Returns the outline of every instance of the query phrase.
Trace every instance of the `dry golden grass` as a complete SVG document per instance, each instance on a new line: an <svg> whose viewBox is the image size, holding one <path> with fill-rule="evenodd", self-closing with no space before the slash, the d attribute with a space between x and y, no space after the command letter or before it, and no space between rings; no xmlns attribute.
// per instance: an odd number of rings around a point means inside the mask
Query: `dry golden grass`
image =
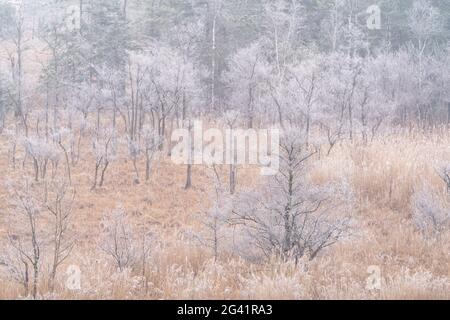
<svg viewBox="0 0 450 320"><path fill-rule="evenodd" d="M46 265L42 265L40 292L43 298L76 299L327 299L450 299L450 235L447 231L438 238L426 237L415 229L411 216L411 195L426 182L439 191L444 187L435 171L436 167L450 158L450 139L448 134L435 134L430 136L398 134L381 138L366 146L350 143L341 144L329 157L317 158L311 175L317 183L344 179L353 187L356 201L350 213L354 221L351 236L330 248L313 261L302 261L297 265L274 259L268 262L252 263L227 254L215 262L210 251L185 237L183 230L200 227L194 216L210 205L208 196L212 188L211 170L200 166L195 167L193 173L193 188L184 191L185 167L174 165L166 157L155 162L151 181L137 185L133 183L132 164L121 158L112 164L107 174L105 187L90 192L93 165L89 154L73 169L73 181L78 193L73 225L78 241L71 256L59 270L57 291L52 295L46 294ZM96 242L101 217L104 212L114 208L119 202L131 214L136 224L153 228L158 232L146 268L146 286L139 267L123 272L118 272L108 258L98 248ZM0 138L0 167L3 173L2 181L21 178L25 173L19 166L13 171L9 162L6 141ZM0 278L0 299L17 298L22 294L21 287L2 274ZM81 270L81 291L70 291L64 286L67 276L65 272L68 265L78 265ZM0 232L3 238L8 227L8 215L7 194L2 182L0 189ZM256 169L246 168L239 171L239 187L257 187L260 178ZM380 290L366 289L369 266L378 266L381 271L382 281ZM89 150L88 142L84 142L85 153Z"/></svg>

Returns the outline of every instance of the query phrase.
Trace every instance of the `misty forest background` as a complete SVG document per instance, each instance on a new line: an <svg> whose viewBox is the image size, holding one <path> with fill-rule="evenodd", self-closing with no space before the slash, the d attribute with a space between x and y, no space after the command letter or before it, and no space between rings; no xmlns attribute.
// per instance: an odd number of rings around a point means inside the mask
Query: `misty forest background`
<svg viewBox="0 0 450 320"><path fill-rule="evenodd" d="M127 64L131 55L157 51L161 47L174 52L195 68L201 99L193 103L199 112L243 108L230 99L235 84L232 78L239 76L253 82L264 81L274 82L274 77L290 78L287 69L318 55L342 54L354 58L353 63L367 66L376 57L390 54L393 61L390 72L404 71L399 63L420 64L420 78L432 82L441 80L441 84L436 84L438 92L430 92L428 83L407 86L409 99L424 100L412 102L403 112L397 110L396 116L428 118L438 121L448 117L447 96L442 92L445 88L444 81L432 72L437 69L442 72L446 69L428 65L431 56L445 66L448 44L450 7L447 1L437 0L416 2L416 13L411 13L414 1L302 1L79 1L36 1L24 2L20 17L14 15L14 1L3 1L1 9L2 41L18 41L19 33L23 33L20 45L23 54L33 46L33 41L40 41L39 49L51 51L36 85L49 87L49 98L64 100L63 92L71 84L87 84L102 82L99 69L108 68L121 75L125 87ZM4 70L2 77L2 116L17 103L18 97L8 97L5 90L10 85L8 71ZM379 6L381 15L381 29L369 30L367 23L371 13L365 12L373 5ZM20 68L18 56L10 58L14 68ZM256 73L252 79L251 66L253 61ZM406 55L401 62L395 61L402 53ZM254 103L259 108L264 102L259 101ZM253 95L258 95L256 86ZM398 110L401 102L396 101ZM67 28L72 23L75 28ZM242 105L248 101L238 101Z"/></svg>

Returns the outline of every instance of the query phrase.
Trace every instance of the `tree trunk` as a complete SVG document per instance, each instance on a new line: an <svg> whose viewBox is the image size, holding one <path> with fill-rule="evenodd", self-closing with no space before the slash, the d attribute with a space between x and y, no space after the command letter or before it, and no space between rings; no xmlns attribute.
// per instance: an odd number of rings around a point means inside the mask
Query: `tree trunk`
<svg viewBox="0 0 450 320"><path fill-rule="evenodd" d="M103 169L101 174L101 178L100 181L99 186L102 187L104 183L104 179L106 171L109 165L109 161L106 161Z"/></svg>
<svg viewBox="0 0 450 320"><path fill-rule="evenodd" d="M189 189L192 185L192 164L188 164L187 167L187 171L186 180L185 189Z"/></svg>

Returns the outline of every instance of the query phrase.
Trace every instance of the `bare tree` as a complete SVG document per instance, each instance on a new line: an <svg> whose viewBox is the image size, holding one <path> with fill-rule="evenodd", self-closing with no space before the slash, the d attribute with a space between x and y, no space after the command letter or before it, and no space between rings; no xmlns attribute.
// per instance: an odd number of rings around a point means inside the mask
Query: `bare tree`
<svg viewBox="0 0 450 320"><path fill-rule="evenodd" d="M300 64L292 67L288 69L288 76L290 79L291 85L289 87L294 100L290 102L295 106L294 112L292 112L293 116L300 116L300 119L292 119L294 123L305 123L306 144L308 144L313 123L313 111L318 101L319 85L322 80L321 77L324 73L320 69L321 61L321 57L307 60Z"/></svg>
<svg viewBox="0 0 450 320"><path fill-rule="evenodd" d="M138 166L138 161L142 152L141 151L141 147L139 143L139 141L132 140L128 138L127 142L129 155L132 160L135 176L134 183L136 184L140 184L140 178Z"/></svg>
<svg viewBox="0 0 450 320"><path fill-rule="evenodd" d="M289 64L295 61L295 48L298 38L300 29L303 22L300 15L302 6L298 0L285 1L277 0L266 4L264 9L265 13L268 18L267 24L268 36L271 42L271 51L269 54L273 67L272 77L269 81L269 91L277 112L278 122L283 127L286 110L284 103L285 101L284 96L286 92L286 72Z"/></svg>
<svg viewBox="0 0 450 320"><path fill-rule="evenodd" d="M140 262L142 270L141 274L144 281L143 282L145 293L148 293L147 269L147 263L151 253L155 246L154 241L155 243L155 232L149 231L143 223L140 233L140 247L138 251L140 251Z"/></svg>
<svg viewBox="0 0 450 320"><path fill-rule="evenodd" d="M340 45L342 40L346 22L343 16L343 11L342 9L344 2L339 0L334 0L330 9L328 16L322 23L322 30L327 37L329 41L330 51L334 52L338 49Z"/></svg>
<svg viewBox="0 0 450 320"><path fill-rule="evenodd" d="M79 87L73 88L68 95L68 126L71 130L73 135L72 136L70 148L71 160L72 165L75 166L80 159L81 151L81 146L82 140L86 133L89 125L89 115L92 110L94 101L94 94L92 89L82 86L84 87Z"/></svg>
<svg viewBox="0 0 450 320"><path fill-rule="evenodd" d="M214 166L214 188L210 197L213 203L212 207L202 213L199 217L200 222L203 226L203 229L198 233L194 233L195 238L200 242L200 244L212 250L215 262L217 262L221 248L230 241L229 235L230 227L229 221L232 207L232 199L225 194L226 190L222 185L218 174Z"/></svg>
<svg viewBox="0 0 450 320"><path fill-rule="evenodd" d="M28 132L27 113L24 109L24 52L28 49L26 43L30 40L26 38L26 34L27 30L26 26L25 5L23 2L19 2L17 6L13 8L9 17L8 26L0 31L0 39L6 42L9 41L13 43L12 51L10 46L4 46L10 63L12 79L14 86L13 90L9 90L9 95L15 107L15 118L19 120L24 127L26 136Z"/></svg>
<svg viewBox="0 0 450 320"><path fill-rule="evenodd" d="M11 278L18 283L23 287L23 292L25 297L29 295L30 275L29 262L25 256L13 246L9 243L8 245L3 246L1 251L0 262L0 269L2 269L6 272L7 276Z"/></svg>
<svg viewBox="0 0 450 320"><path fill-rule="evenodd" d="M274 254L286 258L291 257L297 260L306 254L312 260L324 249L334 244L345 235L349 227L349 217L340 217L335 213L342 204L342 198L338 199L340 188L324 187L316 186L307 182L306 173L307 164L318 151L306 146L304 137L299 136L300 128L286 129L281 144L281 164L280 173L269 180L266 186L259 190L242 193L238 196L233 210L234 216L232 221L250 235L253 244L263 252L268 257Z"/></svg>
<svg viewBox="0 0 450 320"><path fill-rule="evenodd" d="M355 95L355 117L356 123L360 130L363 141L366 145L369 141L373 141L383 125L392 118L395 110L394 98L396 94L396 89L391 73L394 66L388 57L382 54L373 59L367 58L360 78L357 84Z"/></svg>
<svg viewBox="0 0 450 320"><path fill-rule="evenodd" d="M73 134L71 130L66 128L61 128L53 134L55 142L63 152L66 166L66 172L69 182L72 183L71 172L71 165L70 158L74 158L72 154L74 151L73 147L74 143L74 138Z"/></svg>
<svg viewBox="0 0 450 320"><path fill-rule="evenodd" d="M144 125L142 129L141 135L138 140L132 140L127 136L128 153L133 165L133 169L135 174L134 184L139 184L141 180L140 179L139 161L143 155L145 162L145 179L146 181L150 180L151 168L155 155L159 152L162 145L163 141L158 132L149 125Z"/></svg>
<svg viewBox="0 0 450 320"><path fill-rule="evenodd" d="M54 289L56 276L58 267L67 259L71 252L74 245L74 241L70 237L68 228L72 217L76 191L67 182L63 181L56 181L51 184L49 194L45 206L47 210L52 216L53 220L51 234L52 232L51 240L53 248L50 276L50 289L52 293Z"/></svg>
<svg viewBox="0 0 450 320"><path fill-rule="evenodd" d="M416 92L415 96L417 97L415 103L419 117L419 121L423 121L424 124L431 107L430 101L431 96L428 90L426 76L427 78L427 56L426 54L429 47L431 47L433 38L441 32L443 25L439 11L433 6L429 0L416 0L408 13L409 27L415 38L411 50L418 62L413 65L416 68L415 73L416 79L415 88Z"/></svg>
<svg viewBox="0 0 450 320"><path fill-rule="evenodd" d="M269 80L270 68L262 49L260 43L255 43L250 46L239 51L229 60L229 71L224 74L224 78L231 93L231 97L227 103L240 110L246 119L247 128L254 128L256 117L258 116L258 112L261 108L261 98L267 89L267 81Z"/></svg>
<svg viewBox="0 0 450 320"><path fill-rule="evenodd" d="M117 141L116 132L111 129L104 129L100 130L100 134L97 134L97 137L93 139L92 146L95 156L95 165L94 178L93 184L91 188L93 190L97 188L97 186L102 187L104 183L105 178L105 174L112 160L114 160L116 155L116 147Z"/></svg>
<svg viewBox="0 0 450 320"><path fill-rule="evenodd" d="M20 187L13 187L14 200L14 207L13 214L16 219L15 227L8 232L9 243L15 253L15 260L16 264L11 269L17 278L19 274L19 278L23 284L27 295L29 286L31 286L31 294L34 299L37 297L40 272L40 266L42 255L43 241L42 228L40 227L42 210L39 199L35 197L32 185L27 179Z"/></svg>
<svg viewBox="0 0 450 320"><path fill-rule="evenodd" d="M151 170L151 166L155 156L163 142L160 137L153 129L147 126L144 126L143 131L143 139L145 154L145 172L146 182L150 179Z"/></svg>
<svg viewBox="0 0 450 320"><path fill-rule="evenodd" d="M40 266L48 256L50 260L49 289L53 292L58 267L64 262L71 252L74 242L70 237L68 228L73 209L75 191L63 180L59 181L35 183L31 183L27 178L23 183L10 187L14 196L11 204L12 222L8 231L9 246L6 246L0 264L6 266L8 273L17 281L23 285L25 295L31 294L33 298L37 297L40 274ZM53 250L46 250L49 243Z"/></svg>
<svg viewBox="0 0 450 320"><path fill-rule="evenodd" d="M47 170L49 163L52 165L53 171L53 175L55 174L57 169L60 156L60 154L54 144L46 141L37 137L30 137L25 139L24 144L26 155L32 158L34 170L35 180L37 183L41 179L45 179L47 174Z"/></svg>
<svg viewBox="0 0 450 320"><path fill-rule="evenodd" d="M325 131L326 137L328 141L328 154L330 154L335 145L344 138L344 134L348 133L349 140L353 140L355 98L358 80L362 71L360 61L354 59L342 54L333 54L324 61L327 71L322 77L323 81L321 85L319 94L320 100L318 111L316 115L316 120L320 128Z"/></svg>
<svg viewBox="0 0 450 320"><path fill-rule="evenodd" d="M114 211L105 213L101 222L101 228L102 230L99 245L100 249L104 252L111 258L112 258L115 264L120 271L132 266L136 262L138 246L136 244L134 236L133 226L127 214L123 208L117 207Z"/></svg>

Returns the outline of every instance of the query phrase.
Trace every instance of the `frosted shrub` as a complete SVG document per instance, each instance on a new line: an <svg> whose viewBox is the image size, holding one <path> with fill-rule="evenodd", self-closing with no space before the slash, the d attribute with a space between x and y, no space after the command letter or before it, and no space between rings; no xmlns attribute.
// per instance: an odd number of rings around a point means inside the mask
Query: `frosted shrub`
<svg viewBox="0 0 450 320"><path fill-rule="evenodd" d="M441 178L444 182L446 186L448 194L449 192L450 194L450 165L445 165L447 166L444 166L440 169L439 174Z"/></svg>
<svg viewBox="0 0 450 320"><path fill-rule="evenodd" d="M424 189L414 195L413 202L413 217L416 227L423 232L433 232L438 233L448 228L450 223L450 210L444 207L441 199L440 199L428 189Z"/></svg>

